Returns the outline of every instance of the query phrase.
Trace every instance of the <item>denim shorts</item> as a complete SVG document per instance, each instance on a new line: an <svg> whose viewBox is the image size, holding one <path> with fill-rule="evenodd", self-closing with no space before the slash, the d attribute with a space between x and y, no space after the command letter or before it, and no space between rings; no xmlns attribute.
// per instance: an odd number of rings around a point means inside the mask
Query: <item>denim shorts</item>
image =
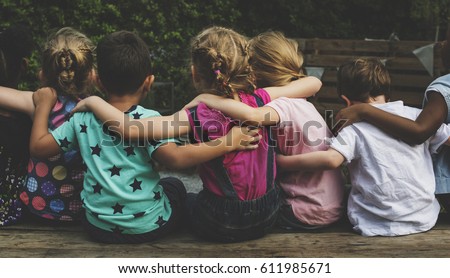
<svg viewBox="0 0 450 278"><path fill-rule="evenodd" d="M203 239L222 242L236 242L259 238L267 234L276 222L280 205L280 192L278 187L270 189L264 196L257 199L251 200L244 200L228 199L214 194L205 189L200 192L197 196L192 207L190 223L193 232Z"/></svg>

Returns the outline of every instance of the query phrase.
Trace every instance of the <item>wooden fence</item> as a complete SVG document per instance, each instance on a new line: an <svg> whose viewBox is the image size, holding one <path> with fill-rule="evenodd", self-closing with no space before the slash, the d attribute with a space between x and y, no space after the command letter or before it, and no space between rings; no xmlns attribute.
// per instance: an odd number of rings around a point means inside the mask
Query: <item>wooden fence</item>
<svg viewBox="0 0 450 278"><path fill-rule="evenodd" d="M391 76L391 100L403 100L406 105L421 107L424 92L429 83L434 79L442 74L444 70L442 64L440 57L440 45L436 43L433 50L434 54L434 59L433 74L431 75L413 52L416 48L417 49L434 43L430 41L398 41L352 40L312 39L296 39L303 53L305 62L304 67L320 67L325 69L321 79L323 83L323 86L317 95L309 99L323 115L325 110L332 110L337 111L343 107L336 90L337 70L341 64L352 59L360 57L376 57L386 61L385 64Z"/></svg>

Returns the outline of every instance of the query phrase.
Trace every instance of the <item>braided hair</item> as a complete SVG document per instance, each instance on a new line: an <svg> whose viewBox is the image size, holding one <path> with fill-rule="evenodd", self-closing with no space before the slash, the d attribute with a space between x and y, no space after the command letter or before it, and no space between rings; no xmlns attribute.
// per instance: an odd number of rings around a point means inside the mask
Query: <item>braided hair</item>
<svg viewBox="0 0 450 278"><path fill-rule="evenodd" d="M248 63L248 45L245 37L230 29L219 27L212 27L203 31L191 41L191 55L193 65L200 80L199 85L199 92L213 92L219 95L230 97L235 93L239 92L252 93L255 87L252 81L250 67Z"/></svg>
<svg viewBox="0 0 450 278"><path fill-rule="evenodd" d="M48 41L44 47L43 56L42 71L44 78L44 86L49 86L54 88L63 94L74 97L78 97L86 95L90 84L89 76L94 66L94 44L83 34L70 27L65 27L56 32Z"/></svg>

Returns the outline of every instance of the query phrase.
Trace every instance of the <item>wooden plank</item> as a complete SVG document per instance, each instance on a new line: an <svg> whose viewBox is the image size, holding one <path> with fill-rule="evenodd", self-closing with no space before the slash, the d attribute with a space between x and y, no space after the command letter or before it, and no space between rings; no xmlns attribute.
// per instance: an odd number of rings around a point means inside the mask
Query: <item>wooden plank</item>
<svg viewBox="0 0 450 278"><path fill-rule="evenodd" d="M328 70L336 70L341 65L354 59L359 58L375 57L381 59L386 59L386 66L389 71L420 72L425 75L428 75L428 73L420 61L415 56L411 55L411 57L397 57L375 56L362 56L354 54L350 55L334 55L312 54L307 54L303 56L305 61L304 64L305 67L311 66L324 67ZM441 67L440 58L434 58L435 69Z"/></svg>
<svg viewBox="0 0 450 278"><path fill-rule="evenodd" d="M407 54L418 48L434 43L430 41L398 41L394 42L384 41L355 40L335 39L300 39L296 39L301 49L305 53L323 52L360 53L371 53L375 56L377 52L382 55L387 55L387 53L395 53L399 55L404 53Z"/></svg>
<svg viewBox="0 0 450 278"><path fill-rule="evenodd" d="M240 243L224 244L203 241L193 237L184 230L152 243L122 245L103 244L90 241L81 230L64 230L60 231L35 229L0 230L0 257L28 257L39 258L56 257L60 258L71 257L97 258L104 257L112 258L117 257L189 257L193 258L204 257L339 257L347 258L366 257L402 257L406 258L415 257L446 257L450 255L448 248L450 241L450 226L449 222L440 221L437 226L429 232L401 237L364 237L352 232L349 224L344 222L321 231L309 232L284 232L280 230L275 230L263 238Z"/></svg>

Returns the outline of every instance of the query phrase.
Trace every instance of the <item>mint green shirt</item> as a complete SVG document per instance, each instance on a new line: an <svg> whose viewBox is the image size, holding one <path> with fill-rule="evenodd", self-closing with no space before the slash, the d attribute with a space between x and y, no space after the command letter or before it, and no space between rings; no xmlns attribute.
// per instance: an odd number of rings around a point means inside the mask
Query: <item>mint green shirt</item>
<svg viewBox="0 0 450 278"><path fill-rule="evenodd" d="M153 170L151 154L160 146L168 140L158 142L145 140L131 142L109 132L96 117L93 113L76 113L65 123L51 133L63 151L78 148L87 167L81 197L86 213L87 220L93 225L103 230L126 234L140 234L150 232L164 225L168 220L172 211L168 199L159 183L160 177L157 171ZM126 113L133 119L160 116L158 112L146 109L140 106L133 106Z"/></svg>

